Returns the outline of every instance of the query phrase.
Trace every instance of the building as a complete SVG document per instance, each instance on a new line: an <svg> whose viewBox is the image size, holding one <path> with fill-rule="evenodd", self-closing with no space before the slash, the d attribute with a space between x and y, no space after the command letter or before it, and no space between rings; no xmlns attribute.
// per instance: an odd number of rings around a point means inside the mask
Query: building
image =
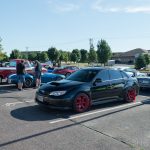
<svg viewBox="0 0 150 150"><path fill-rule="evenodd" d="M126 52L114 53L113 54L111 59L115 60L116 63L131 64L135 63L136 58L140 55L143 54L145 54L150 53L150 50L146 50L139 48L137 48Z"/></svg>

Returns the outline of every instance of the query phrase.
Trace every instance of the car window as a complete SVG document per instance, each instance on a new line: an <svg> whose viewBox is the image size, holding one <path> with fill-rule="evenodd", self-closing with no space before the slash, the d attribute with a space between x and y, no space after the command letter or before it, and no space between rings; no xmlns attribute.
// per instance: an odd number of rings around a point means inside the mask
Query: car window
<svg viewBox="0 0 150 150"><path fill-rule="evenodd" d="M110 78L110 80L118 79L122 78L122 76L119 70L109 70Z"/></svg>
<svg viewBox="0 0 150 150"><path fill-rule="evenodd" d="M125 78L129 78L128 74L122 71L121 70L122 77Z"/></svg>
<svg viewBox="0 0 150 150"><path fill-rule="evenodd" d="M10 61L10 62L9 66L12 67L16 67L16 61Z"/></svg>
<svg viewBox="0 0 150 150"><path fill-rule="evenodd" d="M97 78L99 78L103 81L101 82L105 81L108 81L109 79L109 74L108 70L102 70L97 76Z"/></svg>
<svg viewBox="0 0 150 150"><path fill-rule="evenodd" d="M67 80L77 81L84 82L88 82L92 81L94 77L98 74L99 70L79 70L75 72L68 77L67 76Z"/></svg>

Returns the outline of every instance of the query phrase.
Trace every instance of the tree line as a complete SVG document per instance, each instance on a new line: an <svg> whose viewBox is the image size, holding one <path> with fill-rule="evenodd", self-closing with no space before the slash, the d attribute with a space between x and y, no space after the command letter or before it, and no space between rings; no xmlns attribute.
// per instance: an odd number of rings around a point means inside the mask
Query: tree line
<svg viewBox="0 0 150 150"><path fill-rule="evenodd" d="M150 55L148 54L144 54L140 55L136 60L135 63L135 67L136 69L147 68L150 63Z"/></svg>
<svg viewBox="0 0 150 150"><path fill-rule="evenodd" d="M83 63L100 63L104 65L105 65L110 58L111 58L112 52L110 47L106 41L102 39L97 43L97 47L95 50L93 43L90 43L90 46L89 51L84 49L74 49L70 52L68 51L58 50L58 49L54 47L50 47L47 51L37 52L30 52L22 53L20 50L16 49L12 50L12 51L9 58L7 59L14 59L19 58L31 60L31 61L38 60L41 62L44 62L49 60L53 62L55 66L56 64L61 67L61 63L62 61L68 63L66 62Z"/></svg>

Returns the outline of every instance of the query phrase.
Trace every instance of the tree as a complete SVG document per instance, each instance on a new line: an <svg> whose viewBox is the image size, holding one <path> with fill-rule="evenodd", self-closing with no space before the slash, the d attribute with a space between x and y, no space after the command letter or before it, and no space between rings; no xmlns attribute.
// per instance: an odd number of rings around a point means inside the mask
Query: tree
<svg viewBox="0 0 150 150"><path fill-rule="evenodd" d="M68 53L67 51L68 61L71 61L71 52L68 51Z"/></svg>
<svg viewBox="0 0 150 150"><path fill-rule="evenodd" d="M48 49L48 55L49 59L54 63L54 66L57 61L58 61L60 54L59 52L56 48L52 47Z"/></svg>
<svg viewBox="0 0 150 150"><path fill-rule="evenodd" d="M74 62L74 63L77 62L78 58L76 54L77 53L71 53L70 58L70 60Z"/></svg>
<svg viewBox="0 0 150 150"><path fill-rule="evenodd" d="M97 48L97 54L98 62L104 64L104 67L105 65L108 61L110 59L111 55L112 54L111 49L107 42L106 41L101 39L101 41L98 41Z"/></svg>
<svg viewBox="0 0 150 150"><path fill-rule="evenodd" d="M80 50L81 56L80 62L84 63L87 62L88 58L88 54L87 50L83 49Z"/></svg>
<svg viewBox="0 0 150 150"><path fill-rule="evenodd" d="M79 50L77 49L73 49L72 51L73 55L71 57L77 60L74 60L74 62L79 62L81 58L81 54ZM76 55L76 56L75 57L75 55ZM72 60L71 59L71 61L72 61Z"/></svg>
<svg viewBox="0 0 150 150"><path fill-rule="evenodd" d="M8 57L4 51L3 53L3 48L1 43L2 39L0 37L0 61L8 61Z"/></svg>
<svg viewBox="0 0 150 150"><path fill-rule="evenodd" d="M47 53L43 51L43 52L40 53L40 61L44 62L49 60L48 55Z"/></svg>
<svg viewBox="0 0 150 150"><path fill-rule="evenodd" d="M63 55L63 60L67 63L69 60L69 56L68 52L65 51Z"/></svg>
<svg viewBox="0 0 150 150"><path fill-rule="evenodd" d="M59 54L58 65L60 68L61 64L61 63L64 59L64 52L61 50L59 50Z"/></svg>
<svg viewBox="0 0 150 150"><path fill-rule="evenodd" d="M143 55L141 55L136 59L135 63L135 67L136 69L140 69L144 67L146 67L146 62Z"/></svg>
<svg viewBox="0 0 150 150"><path fill-rule="evenodd" d="M146 66L150 64L150 58L149 54L144 54L144 58L146 63Z"/></svg>
<svg viewBox="0 0 150 150"><path fill-rule="evenodd" d="M13 50L12 51L10 55L10 59L14 59L21 58L21 54L20 54L19 50L15 49Z"/></svg>
<svg viewBox="0 0 150 150"><path fill-rule="evenodd" d="M28 58L31 62L32 61L36 60L37 54L38 53L33 52L28 54ZM25 56L27 56L26 54Z"/></svg>

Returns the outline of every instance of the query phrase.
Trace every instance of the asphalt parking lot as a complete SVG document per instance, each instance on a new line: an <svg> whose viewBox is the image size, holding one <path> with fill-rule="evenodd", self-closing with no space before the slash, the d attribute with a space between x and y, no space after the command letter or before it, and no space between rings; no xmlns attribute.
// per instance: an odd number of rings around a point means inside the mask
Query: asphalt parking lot
<svg viewBox="0 0 150 150"><path fill-rule="evenodd" d="M138 97L136 102L132 103L116 102L92 107L89 111L81 114L76 114L72 111L68 110L55 110L39 107L34 101L34 95L36 90L31 88L23 91L18 91L15 86L8 85L4 84L5 85L0 85L0 150L44 150L48 149L53 150L122 150L150 150L150 94L149 90L142 91Z"/></svg>

